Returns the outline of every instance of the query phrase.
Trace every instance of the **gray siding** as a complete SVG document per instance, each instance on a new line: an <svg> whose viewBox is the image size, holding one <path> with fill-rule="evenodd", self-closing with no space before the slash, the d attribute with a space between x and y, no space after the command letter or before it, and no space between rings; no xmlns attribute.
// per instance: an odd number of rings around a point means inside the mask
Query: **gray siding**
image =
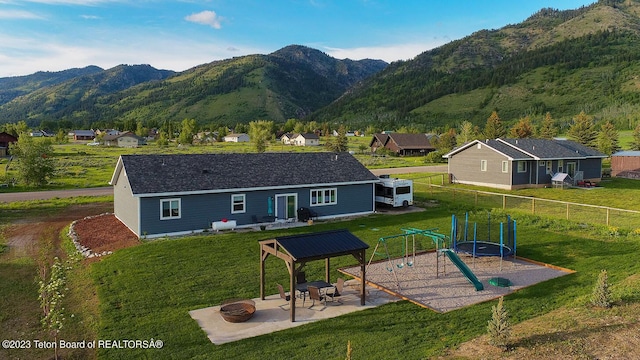
<svg viewBox="0 0 640 360"><path fill-rule="evenodd" d="M137 198L133 197L125 171L121 171L113 188L114 194L114 214L118 219L132 230L138 237L142 236L139 230L138 215L139 207Z"/></svg>
<svg viewBox="0 0 640 360"><path fill-rule="evenodd" d="M454 175L455 180L464 183L493 186L497 184L505 186L510 186L511 180L511 175L513 171L511 162L507 173L502 173L502 161L508 160L505 156L480 143L481 148L479 149L474 145L460 152L453 155L449 158L449 172ZM487 171L481 171L481 160L487 160Z"/></svg>

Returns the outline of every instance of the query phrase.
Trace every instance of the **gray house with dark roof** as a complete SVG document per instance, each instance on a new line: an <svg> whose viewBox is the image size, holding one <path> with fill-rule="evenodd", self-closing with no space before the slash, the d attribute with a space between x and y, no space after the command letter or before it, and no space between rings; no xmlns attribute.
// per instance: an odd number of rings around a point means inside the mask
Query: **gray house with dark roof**
<svg viewBox="0 0 640 360"><path fill-rule="evenodd" d="M212 223L231 222L238 228L285 221L297 221L299 212L303 207L317 219L327 219L374 213L375 208L374 185L380 180L348 153L322 153L189 154L185 155L123 155L119 158L110 183L114 189L114 212L116 217L140 237L153 237L186 234L212 229Z"/></svg>
<svg viewBox="0 0 640 360"><path fill-rule="evenodd" d="M442 157L448 158L448 171L453 181L458 183L506 189L512 189L551 186L551 177L557 173L567 173L572 179L597 182L601 180L602 160L608 156L598 151L575 142L567 140L527 139L515 139L475 140L453 150Z"/></svg>

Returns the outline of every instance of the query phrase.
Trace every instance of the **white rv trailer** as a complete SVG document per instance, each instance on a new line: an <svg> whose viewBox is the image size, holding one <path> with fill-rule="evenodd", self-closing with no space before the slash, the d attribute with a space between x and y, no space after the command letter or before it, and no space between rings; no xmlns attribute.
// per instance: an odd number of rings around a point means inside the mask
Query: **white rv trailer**
<svg viewBox="0 0 640 360"><path fill-rule="evenodd" d="M380 182L375 185L375 201L379 203L390 205L394 207L407 207L413 204L413 181L405 179L392 178L387 175L380 175Z"/></svg>

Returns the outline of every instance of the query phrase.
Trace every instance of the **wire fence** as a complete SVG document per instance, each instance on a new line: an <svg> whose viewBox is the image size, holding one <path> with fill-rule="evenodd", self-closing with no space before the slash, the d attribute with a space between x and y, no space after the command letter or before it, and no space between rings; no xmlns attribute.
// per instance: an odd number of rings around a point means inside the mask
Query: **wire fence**
<svg viewBox="0 0 640 360"><path fill-rule="evenodd" d="M448 179L444 173L414 181L414 192L420 192L427 195L425 201L434 200L445 201L453 204L468 205L472 204L476 207L495 208L512 211L517 211L534 215L565 219L573 222L602 225L617 228L631 229L640 234L640 211L621 209L602 206L584 204L522 196L459 188L448 186Z"/></svg>

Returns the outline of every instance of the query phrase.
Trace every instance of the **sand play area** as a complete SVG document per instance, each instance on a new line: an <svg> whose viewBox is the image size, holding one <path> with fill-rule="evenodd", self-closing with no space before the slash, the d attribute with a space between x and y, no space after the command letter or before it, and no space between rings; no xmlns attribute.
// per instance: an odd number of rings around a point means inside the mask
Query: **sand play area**
<svg viewBox="0 0 640 360"><path fill-rule="evenodd" d="M404 259L393 259L391 264L387 261L381 261L370 264L367 268L366 279L368 284L405 299L438 312L447 312L467 306L494 299L540 282L573 273L573 271L535 262L520 258L506 258L501 261L499 257L475 257L460 255L460 259L464 262L482 284L484 289L478 292L458 268L443 254L439 254L434 251L415 255L412 266L405 265L399 269L398 264L402 263ZM512 284L508 287L500 287L489 284L489 279L499 277L508 279ZM360 271L359 267L339 269L344 273L356 278L360 278Z"/></svg>

